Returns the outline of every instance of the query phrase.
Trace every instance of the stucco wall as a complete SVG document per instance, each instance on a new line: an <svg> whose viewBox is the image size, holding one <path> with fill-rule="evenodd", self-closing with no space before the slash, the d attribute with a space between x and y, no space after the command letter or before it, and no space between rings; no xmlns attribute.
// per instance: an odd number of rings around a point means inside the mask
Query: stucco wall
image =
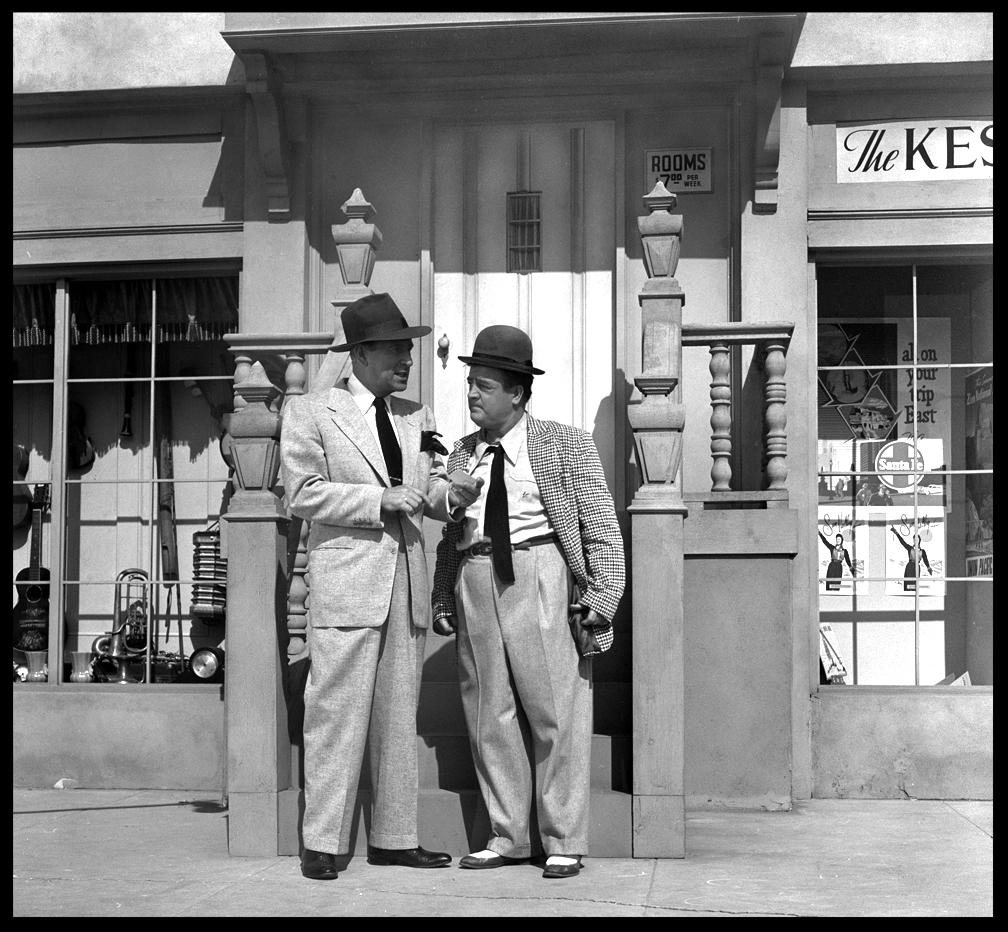
<svg viewBox="0 0 1008 932"><path fill-rule="evenodd" d="M16 683L13 690L13 786L51 787L62 778L74 779L84 788L150 788L223 791L224 753L224 706L222 686L148 685L136 689L114 685L70 684L55 689Z"/></svg>
<svg viewBox="0 0 1008 932"><path fill-rule="evenodd" d="M877 66L915 63L940 64L993 61L993 12L852 12L812 12L807 14L791 61L792 69L838 66Z"/></svg>
<svg viewBox="0 0 1008 932"><path fill-rule="evenodd" d="M936 687L926 690L898 687L854 687L822 688L812 700L813 797L823 798L993 799L993 687Z"/></svg>
<svg viewBox="0 0 1008 932"><path fill-rule="evenodd" d="M168 87L221 86L230 83L244 84L244 71L220 33L224 26L224 12L162 12L100 13L14 12L13 17L13 93L71 92Z"/></svg>
<svg viewBox="0 0 1008 932"><path fill-rule="evenodd" d="M791 737L792 703L792 573L797 513L786 510L693 510L685 522L684 600L685 790L687 807L790 809L793 795Z"/></svg>

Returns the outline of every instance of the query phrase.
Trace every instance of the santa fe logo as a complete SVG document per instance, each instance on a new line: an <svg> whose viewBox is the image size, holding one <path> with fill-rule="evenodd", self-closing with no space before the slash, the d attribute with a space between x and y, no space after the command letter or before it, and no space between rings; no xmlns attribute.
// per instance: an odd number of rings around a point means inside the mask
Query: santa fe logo
<svg viewBox="0 0 1008 932"><path fill-rule="evenodd" d="M911 441L898 440L886 444L876 456L875 467L881 482L894 491L905 491L922 481L925 465L919 449L916 454L916 466L913 465L914 457L914 447Z"/></svg>

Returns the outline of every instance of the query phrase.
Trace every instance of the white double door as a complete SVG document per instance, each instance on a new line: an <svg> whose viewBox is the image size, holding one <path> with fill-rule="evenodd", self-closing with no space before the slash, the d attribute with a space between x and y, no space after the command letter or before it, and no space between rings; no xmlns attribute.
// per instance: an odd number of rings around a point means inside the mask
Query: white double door
<svg viewBox="0 0 1008 932"><path fill-rule="evenodd" d="M434 132L432 238L433 340L446 336L451 340L447 368L437 363L433 377L433 404L440 431L451 441L473 430L466 403L466 368L456 357L470 354L477 333L488 325L507 324L523 329L532 338L535 365L546 372L535 379L529 413L562 421L593 432L611 483L614 472L614 409L615 127L611 121L438 126ZM507 271L507 201L509 192L539 193L541 270L523 274Z"/></svg>

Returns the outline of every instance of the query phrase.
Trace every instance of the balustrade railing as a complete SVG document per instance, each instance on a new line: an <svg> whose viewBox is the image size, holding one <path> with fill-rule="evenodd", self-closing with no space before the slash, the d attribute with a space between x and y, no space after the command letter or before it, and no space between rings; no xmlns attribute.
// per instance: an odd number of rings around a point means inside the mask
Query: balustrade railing
<svg viewBox="0 0 1008 932"><path fill-rule="evenodd" d="M682 346L708 346L710 355L710 370L712 485L710 492L685 496L693 501L752 503L765 502L767 507L786 507L788 500L786 485L787 473L786 354L794 328L794 323L773 321L756 323L684 324L682 330ZM730 487L732 475L732 439L731 348L745 345L755 345L756 353L753 362L765 375L763 408L763 490L733 491Z"/></svg>
<svg viewBox="0 0 1008 932"><path fill-rule="evenodd" d="M288 398L304 394L307 378L305 363L307 356L326 353L333 342L333 334L230 334L225 338L236 361L234 380L234 417L239 417L249 403L243 394L243 386L259 385L266 379L278 388L269 406L280 416ZM309 589L307 574L307 523L298 519L291 524L291 534L297 534L297 542L287 594L288 664L307 658L307 620Z"/></svg>
<svg viewBox="0 0 1008 932"><path fill-rule="evenodd" d="M707 347L710 354L710 370L712 486L709 492L685 495L688 501L775 507L787 507L786 354L795 325L790 322L686 324L682 325L682 347ZM234 410L237 415L248 404L242 393L242 383L259 384L265 374L279 389L270 406L280 414L287 399L306 392L306 357L326 353L334 340L332 333L296 334L232 334L225 337L236 360L234 383ZM756 346L754 362L765 374L763 413L764 427L763 490L735 491L730 489L732 446L731 348L744 345ZM293 663L305 656L309 586L307 575L307 524L299 521L291 532L299 534L288 594L288 661Z"/></svg>

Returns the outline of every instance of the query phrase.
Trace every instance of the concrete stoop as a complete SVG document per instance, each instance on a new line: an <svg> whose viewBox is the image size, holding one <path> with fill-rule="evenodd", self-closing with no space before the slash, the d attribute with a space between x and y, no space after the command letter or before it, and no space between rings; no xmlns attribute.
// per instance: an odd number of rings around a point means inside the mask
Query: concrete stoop
<svg viewBox="0 0 1008 932"><path fill-rule="evenodd" d="M418 830L420 844L428 849L447 851L456 858L484 846L489 836L489 820L477 783L467 738L459 735L426 735L418 738L419 795ZM630 742L627 736L594 735L592 757L589 849L592 857L623 858L632 857L632 799L629 783ZM279 806L278 855L296 855L300 853L300 820L303 809L303 792L297 788L280 793ZM369 768L365 765L357 797L350 844L356 856L365 856L370 812Z"/></svg>

